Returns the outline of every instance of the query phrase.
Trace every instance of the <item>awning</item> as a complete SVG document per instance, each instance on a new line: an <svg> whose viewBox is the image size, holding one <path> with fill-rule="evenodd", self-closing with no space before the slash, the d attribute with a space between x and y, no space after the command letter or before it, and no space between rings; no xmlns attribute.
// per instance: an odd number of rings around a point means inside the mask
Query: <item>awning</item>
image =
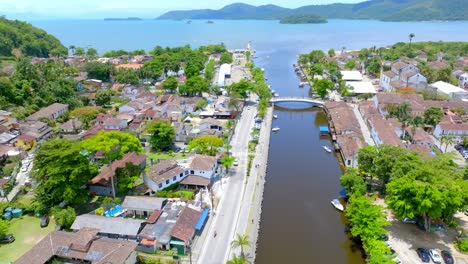
<svg viewBox="0 0 468 264"><path fill-rule="evenodd" d="M178 245L185 246L185 243L182 241L174 240L170 240L170 244L173 245Z"/></svg>
<svg viewBox="0 0 468 264"><path fill-rule="evenodd" d="M198 231L200 231L203 227L205 223L209 213L209 211L208 209L204 209L198 221L195 226L195 229Z"/></svg>

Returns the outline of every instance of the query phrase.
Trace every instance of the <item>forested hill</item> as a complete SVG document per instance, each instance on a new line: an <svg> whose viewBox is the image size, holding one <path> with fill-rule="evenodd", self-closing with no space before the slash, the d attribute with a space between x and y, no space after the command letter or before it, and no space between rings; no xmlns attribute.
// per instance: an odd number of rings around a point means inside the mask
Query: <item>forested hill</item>
<svg viewBox="0 0 468 264"><path fill-rule="evenodd" d="M9 20L3 17L0 17L0 56L12 56L12 49L19 49L25 56L48 57L51 55L66 55L68 52L67 48L63 46L58 39L41 29L35 27L28 23L15 20Z"/></svg>
<svg viewBox="0 0 468 264"><path fill-rule="evenodd" d="M228 19L239 20L243 19L270 20L279 20L291 15L302 14L319 14L323 17L331 19L373 19L385 21L418 21L441 20L468 20L468 0L371 0L355 4L343 4L313 5L305 6L294 9L285 8L273 5L254 6L240 3L232 4L218 10L205 9L201 10L177 11L172 11L162 15L157 19Z"/></svg>

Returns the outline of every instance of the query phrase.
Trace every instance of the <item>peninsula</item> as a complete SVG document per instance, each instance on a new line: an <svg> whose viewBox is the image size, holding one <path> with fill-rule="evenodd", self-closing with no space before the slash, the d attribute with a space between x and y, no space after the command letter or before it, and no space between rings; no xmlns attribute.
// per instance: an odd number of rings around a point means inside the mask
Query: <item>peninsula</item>
<svg viewBox="0 0 468 264"><path fill-rule="evenodd" d="M137 21L142 20L141 18L137 17L129 17L127 18L104 18L105 21Z"/></svg>
<svg viewBox="0 0 468 264"><path fill-rule="evenodd" d="M372 0L359 3L351 4L345 4L337 3L325 5L310 5L292 9L269 4L269 5L254 6L242 3L237 3L226 6L218 10L208 9L176 11L170 11L158 17L157 19L175 20L180 19L218 19L241 20L280 20L292 15L301 14L319 14L325 18L330 19L368 19L386 21L413 21L454 20L468 20L468 5L459 4L455 1L433 0Z"/></svg>
<svg viewBox="0 0 468 264"><path fill-rule="evenodd" d="M280 20L281 25L282 24L314 24L325 23L329 22L326 19L314 14L304 14L300 15L294 15L286 17Z"/></svg>

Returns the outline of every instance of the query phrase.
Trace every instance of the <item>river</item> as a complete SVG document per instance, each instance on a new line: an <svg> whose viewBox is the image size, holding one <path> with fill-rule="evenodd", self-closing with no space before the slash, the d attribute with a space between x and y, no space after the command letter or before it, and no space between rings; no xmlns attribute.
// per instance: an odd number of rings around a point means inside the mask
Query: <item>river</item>
<svg viewBox="0 0 468 264"><path fill-rule="evenodd" d="M308 52L313 49L356 49L365 47L389 45L401 41L407 41L410 32L416 35L415 41L455 41L468 41L468 22L389 22L350 20L330 20L328 24L305 25L282 25L275 21L217 21L213 24L207 24L203 21L194 21L190 24L180 21L158 21L152 20L130 21L74 20L62 21L30 21L33 25L38 26L57 36L64 44L95 48L100 52L112 49L144 49L149 50L156 45L167 46L178 46L187 44L196 47L200 45L223 42L230 48L243 48L250 40L257 51L256 65L264 68L272 88L282 96L308 96L308 88L298 88L299 82L292 67L299 53ZM271 137L270 150L259 237L256 264L304 263L343 263L360 264L364 262L359 253L347 238L344 232L344 217L331 206L330 201L337 196L340 189L339 178L342 172L337 157L322 150L322 145L330 144L329 139L319 137L318 126L327 124L325 113L318 109L294 110L276 108L275 112L279 117L272 125L281 127L281 131ZM291 104L285 106L298 107L302 105Z"/></svg>

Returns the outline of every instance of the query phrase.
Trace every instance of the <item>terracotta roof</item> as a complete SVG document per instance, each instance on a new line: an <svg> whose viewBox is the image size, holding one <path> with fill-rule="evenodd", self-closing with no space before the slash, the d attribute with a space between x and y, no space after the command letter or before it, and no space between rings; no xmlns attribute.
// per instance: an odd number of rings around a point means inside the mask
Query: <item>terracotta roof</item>
<svg viewBox="0 0 468 264"><path fill-rule="evenodd" d="M408 128L408 133L412 136L412 140L416 142L421 142L434 143L432 139L428 133L421 128L419 127L415 129L415 133L413 136L413 130L412 128Z"/></svg>
<svg viewBox="0 0 468 264"><path fill-rule="evenodd" d="M347 103L343 102L327 102L325 105L327 108L330 115L337 134L347 133L345 132L353 131L357 133L362 133L359 123L351 107Z"/></svg>
<svg viewBox="0 0 468 264"><path fill-rule="evenodd" d="M163 211L161 210L155 210L150 216L147 220L146 223L150 224L154 224L158 220L161 215Z"/></svg>
<svg viewBox="0 0 468 264"><path fill-rule="evenodd" d="M98 264L110 263L117 264L124 264L128 259L137 246L137 242L105 238L99 238L95 237L96 229L84 228L76 233L60 231L56 231L48 235L37 243L34 247L19 258L15 263L18 264L42 264L47 263L54 255L65 259L86 261L87 263Z"/></svg>
<svg viewBox="0 0 468 264"><path fill-rule="evenodd" d="M398 88L402 88L406 87L406 83L403 81L399 80L395 80L395 81L390 82L390 84L393 88L398 89Z"/></svg>
<svg viewBox="0 0 468 264"><path fill-rule="evenodd" d="M26 134L23 134L19 136L15 139L18 141L28 142L32 142L32 141L36 140L36 137Z"/></svg>
<svg viewBox="0 0 468 264"><path fill-rule="evenodd" d="M382 75L384 75L390 78L390 79L398 75L391 71L386 71L382 73L384 74Z"/></svg>
<svg viewBox="0 0 468 264"><path fill-rule="evenodd" d="M64 123L58 127L62 130L64 130L68 131L76 129L80 129L81 125L82 127L82 122L80 120L76 119L70 119L70 120L65 123Z"/></svg>
<svg viewBox="0 0 468 264"><path fill-rule="evenodd" d="M116 68L133 69L139 69L143 67L143 64L133 63L129 64L121 64L114 67Z"/></svg>
<svg viewBox="0 0 468 264"><path fill-rule="evenodd" d="M413 111L424 110L425 108L424 104L424 100L422 96L417 94L408 94L388 93L380 93L375 96L377 96L378 104L381 106L383 106L391 104L396 104L394 105L400 104L404 102L409 102Z"/></svg>
<svg viewBox="0 0 468 264"><path fill-rule="evenodd" d="M468 123L439 123L440 127L444 130L448 130L463 131L468 131Z"/></svg>
<svg viewBox="0 0 468 264"><path fill-rule="evenodd" d="M401 74L401 78L403 78L405 80L419 73L413 70L408 70Z"/></svg>
<svg viewBox="0 0 468 264"><path fill-rule="evenodd" d="M409 65L401 61L398 61L392 64L392 69L399 70L408 66Z"/></svg>
<svg viewBox="0 0 468 264"><path fill-rule="evenodd" d="M219 120L212 118L207 118L203 119L200 123L200 124L204 124L208 123L214 125L221 126L221 122Z"/></svg>
<svg viewBox="0 0 468 264"><path fill-rule="evenodd" d="M162 183L176 176L185 171L183 168L178 165L177 161L173 160L161 160L160 162L154 165L147 171L147 175L156 183Z"/></svg>
<svg viewBox="0 0 468 264"><path fill-rule="evenodd" d="M110 179L111 175L113 175L116 169L125 167L127 163L131 163L136 166L140 166L142 164L146 161L146 155L142 154L143 155L139 155L133 152L129 153L127 153L119 160L113 162L110 167L106 167L96 176L92 179L90 180L89 184L96 185L107 186L111 186L111 182Z"/></svg>
<svg viewBox="0 0 468 264"><path fill-rule="evenodd" d="M189 243L195 231L195 226L200 217L201 212L195 210L188 207L185 207L178 218L176 223L172 229L171 236L176 238L185 242L186 246Z"/></svg>
<svg viewBox="0 0 468 264"><path fill-rule="evenodd" d="M102 125L95 125L91 127L90 127L83 136L83 139L87 139L94 136L98 134L99 132L104 130L104 126Z"/></svg>
<svg viewBox="0 0 468 264"><path fill-rule="evenodd" d="M341 151L344 157L348 159L353 159L357 158L358 153L359 149L367 145L361 138L361 135L353 132L347 134L337 135L337 142L339 145L341 149Z"/></svg>
<svg viewBox="0 0 468 264"><path fill-rule="evenodd" d="M117 118L110 118L108 119L104 122L105 127L106 126L119 126L124 120Z"/></svg>
<svg viewBox="0 0 468 264"><path fill-rule="evenodd" d="M209 156L203 155L195 155L191 162L189 166L190 169L202 170L209 171L217 164L217 160L216 157Z"/></svg>
<svg viewBox="0 0 468 264"><path fill-rule="evenodd" d="M181 184L190 185L203 186L207 186L210 184L210 180L204 177L200 176L192 175L188 175L180 182Z"/></svg>
<svg viewBox="0 0 468 264"><path fill-rule="evenodd" d="M403 144L400 139L395 132L393 125L389 122L381 117L377 116L375 116L369 119L369 121L370 125L375 129L380 139L383 143L388 145L403 146Z"/></svg>
<svg viewBox="0 0 468 264"><path fill-rule="evenodd" d="M94 122L97 122L102 123L108 119L114 117L111 114L107 113L99 113L94 120Z"/></svg>
<svg viewBox="0 0 468 264"><path fill-rule="evenodd" d="M48 117L58 112L68 109L69 106L65 104L57 103L55 103L38 111L26 118L26 120L38 120L43 117Z"/></svg>

